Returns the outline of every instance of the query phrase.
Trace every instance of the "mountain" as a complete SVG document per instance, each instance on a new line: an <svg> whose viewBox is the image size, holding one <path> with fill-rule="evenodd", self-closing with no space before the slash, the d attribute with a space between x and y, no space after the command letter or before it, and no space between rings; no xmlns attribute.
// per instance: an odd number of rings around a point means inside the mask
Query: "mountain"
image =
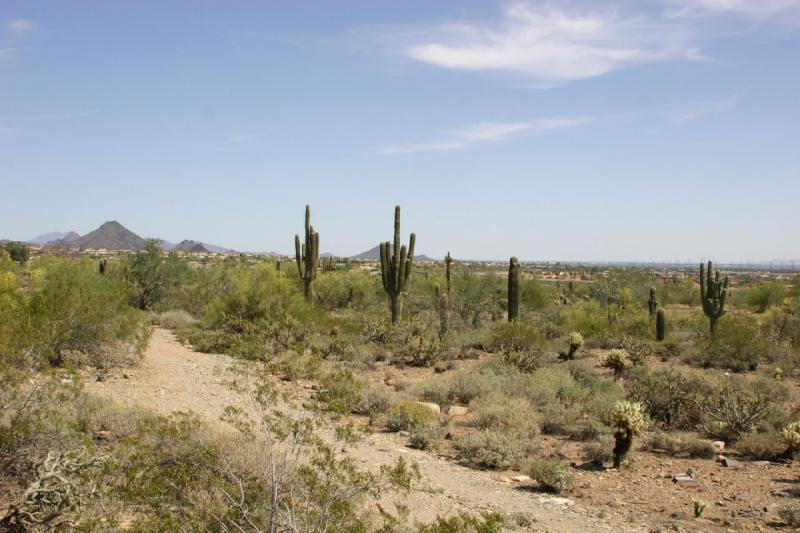
<svg viewBox="0 0 800 533"><path fill-rule="evenodd" d="M81 237L75 231L70 231L68 232L53 232L37 236L37 237L28 241L33 244L43 245L55 242L57 241L67 243L72 242Z"/></svg>
<svg viewBox="0 0 800 533"><path fill-rule="evenodd" d="M203 243L190 240L183 240L177 245L172 248L172 251L176 251L192 253L206 253L210 251L205 247Z"/></svg>
<svg viewBox="0 0 800 533"><path fill-rule="evenodd" d="M365 260L380 260L380 244L370 249L355 256L351 256L350 259ZM415 255L414 258L415 260L424 261L434 261L436 260L424 255Z"/></svg>
<svg viewBox="0 0 800 533"><path fill-rule="evenodd" d="M145 240L129 230L116 221L110 221L105 223L95 230L74 241L73 245L77 246L82 249L88 248L95 249L112 249L135 250L143 249L145 246Z"/></svg>

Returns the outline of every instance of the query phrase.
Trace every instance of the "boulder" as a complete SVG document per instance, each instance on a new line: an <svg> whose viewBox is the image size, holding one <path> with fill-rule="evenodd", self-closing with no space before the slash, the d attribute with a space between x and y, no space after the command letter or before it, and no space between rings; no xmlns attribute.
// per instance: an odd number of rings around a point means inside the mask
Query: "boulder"
<svg viewBox="0 0 800 533"><path fill-rule="evenodd" d="M437 417L439 417L441 413L441 409L439 405L434 403L417 401L416 404L428 410Z"/></svg>

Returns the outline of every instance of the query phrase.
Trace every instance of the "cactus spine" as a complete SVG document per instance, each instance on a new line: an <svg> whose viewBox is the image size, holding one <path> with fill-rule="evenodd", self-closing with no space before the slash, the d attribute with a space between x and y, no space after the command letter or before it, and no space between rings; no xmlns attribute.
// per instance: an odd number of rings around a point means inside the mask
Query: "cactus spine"
<svg viewBox="0 0 800 533"><path fill-rule="evenodd" d="M709 317L710 323L710 331L712 335L716 333L716 328L717 320L725 314L725 304L727 296L729 280L727 276L721 282L719 269L712 274L713 266L711 261L708 261L708 266L706 271L703 264L700 264L700 282L701 300L704 313Z"/></svg>
<svg viewBox="0 0 800 533"><path fill-rule="evenodd" d="M520 298L519 283L520 266L516 257L511 257L509 266L508 281L508 320L510 322L518 318Z"/></svg>
<svg viewBox="0 0 800 533"><path fill-rule="evenodd" d="M666 319L665 312L663 308L659 308L656 313L656 339L659 341L663 341L665 337L665 325Z"/></svg>
<svg viewBox="0 0 800 533"><path fill-rule="evenodd" d="M656 298L655 288L651 287L649 291L648 307L649 313L651 317L655 315L658 308L658 302Z"/></svg>
<svg viewBox="0 0 800 533"><path fill-rule="evenodd" d="M295 235L296 261L299 275L304 284L304 294L305 298L308 302L312 302L313 298L313 291L312 284L316 277L318 265L319 239L319 235L310 224L310 208L307 204L305 214L305 240L301 247L299 235Z"/></svg>
<svg viewBox="0 0 800 533"><path fill-rule="evenodd" d="M393 244L387 241L380 244L380 252L382 283L389 300L392 322L396 323L400 320L403 297L411 272L413 265L414 250L416 237L412 232L410 236L409 248L400 244L400 205L395 207L394 230L394 240Z"/></svg>
<svg viewBox="0 0 800 533"><path fill-rule="evenodd" d="M451 267L453 260L451 256L449 250L445 258L446 272L446 290L448 297L451 289Z"/></svg>
<svg viewBox="0 0 800 533"><path fill-rule="evenodd" d="M440 325L439 328L439 337L442 341L447 336L448 330L449 299L447 294L441 292L440 286L436 283L435 289L438 305Z"/></svg>

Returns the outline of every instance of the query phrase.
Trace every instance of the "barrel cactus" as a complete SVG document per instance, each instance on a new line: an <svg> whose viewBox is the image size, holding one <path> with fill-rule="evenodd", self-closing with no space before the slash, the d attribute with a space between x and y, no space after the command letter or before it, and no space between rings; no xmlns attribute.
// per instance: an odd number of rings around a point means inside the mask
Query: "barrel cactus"
<svg viewBox="0 0 800 533"><path fill-rule="evenodd" d="M629 451L632 445L634 437L642 434L647 429L647 421L641 404L637 402L619 401L615 404L612 414L612 424L615 443L613 451L613 467L618 469L623 459Z"/></svg>

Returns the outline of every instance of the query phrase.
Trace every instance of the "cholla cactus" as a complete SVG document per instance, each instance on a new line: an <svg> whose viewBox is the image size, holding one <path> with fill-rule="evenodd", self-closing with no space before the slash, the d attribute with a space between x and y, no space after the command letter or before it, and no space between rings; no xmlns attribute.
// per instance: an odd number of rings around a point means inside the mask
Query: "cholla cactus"
<svg viewBox="0 0 800 533"><path fill-rule="evenodd" d="M792 422L781 431L781 437L788 449L784 452L784 456L788 459L794 459L800 449L800 422Z"/></svg>
<svg viewBox="0 0 800 533"><path fill-rule="evenodd" d="M582 347L584 343L584 339L580 333L576 331L571 331L567 337L567 342L569 349L568 358L573 358L576 352Z"/></svg>
<svg viewBox="0 0 800 533"><path fill-rule="evenodd" d="M633 367L633 363L627 351L620 349L611 349L608 353L603 361L603 366L612 369L615 378L620 377L623 372L628 369Z"/></svg>
<svg viewBox="0 0 800 533"><path fill-rule="evenodd" d="M622 460L631 448L634 436L641 435L647 427L647 423L641 403L636 402L618 401L615 405L612 415L613 434L615 439L615 445L613 451L613 468L619 468Z"/></svg>

